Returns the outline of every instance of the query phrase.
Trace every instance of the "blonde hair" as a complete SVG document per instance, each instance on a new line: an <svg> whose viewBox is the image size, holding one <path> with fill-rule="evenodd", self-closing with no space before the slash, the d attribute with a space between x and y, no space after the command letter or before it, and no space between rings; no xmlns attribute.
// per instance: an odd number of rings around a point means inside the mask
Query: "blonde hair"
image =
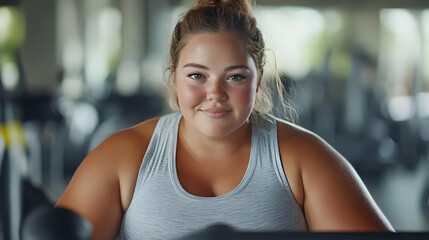
<svg viewBox="0 0 429 240"><path fill-rule="evenodd" d="M173 32L170 48L170 54L169 65L165 70L169 73L165 80L165 85L169 92L169 101L170 105L173 110L179 110L176 91L173 80L173 76L176 70L181 51L186 44L189 37L196 34L205 32L214 33L224 31L230 32L236 34L242 41L254 61L259 75L266 63L265 48L265 43L261 32L257 26L256 20L252 13L252 8L253 2L245 0L195 0L195 6L186 12L181 18L176 25ZM291 108L284 100L283 87L280 78L276 73L276 86L270 87L266 81L261 81L256 96L255 103L252 114L254 113L262 115L266 113L271 113L273 108L273 104L271 96L271 89L274 87L277 91L284 114Z"/></svg>

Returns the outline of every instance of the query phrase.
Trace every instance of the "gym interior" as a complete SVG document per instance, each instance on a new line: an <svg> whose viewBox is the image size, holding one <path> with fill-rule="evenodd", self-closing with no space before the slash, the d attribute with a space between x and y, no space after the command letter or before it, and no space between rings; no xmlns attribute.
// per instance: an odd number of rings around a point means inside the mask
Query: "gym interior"
<svg viewBox="0 0 429 240"><path fill-rule="evenodd" d="M163 82L172 30L179 16L192 5L194 1L180 0L64 0L60 1L0 0L0 240L18 240L22 224L29 213L42 206L52 206L61 195L76 169L87 154L112 133L170 111ZM429 0L382 0L376 1L328 0L258 0L254 12L267 44L267 63L263 77L270 82L278 71L284 84L288 99L294 105L295 111L291 117L294 122L317 133L342 154L355 168L380 208L398 232L428 232L429 226Z"/></svg>

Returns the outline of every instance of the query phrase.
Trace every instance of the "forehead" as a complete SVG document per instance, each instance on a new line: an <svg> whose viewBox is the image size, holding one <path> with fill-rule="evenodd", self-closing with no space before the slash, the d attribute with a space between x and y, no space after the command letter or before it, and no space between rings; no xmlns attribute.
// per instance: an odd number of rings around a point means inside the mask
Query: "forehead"
<svg viewBox="0 0 429 240"><path fill-rule="evenodd" d="M242 64L250 64L254 63L241 38L236 35L237 34L226 32L219 32L217 33L201 33L189 36L187 39L186 43L180 54L179 61L179 66L188 62L193 61L204 64L204 62L209 63L219 62L235 64L239 63Z"/></svg>

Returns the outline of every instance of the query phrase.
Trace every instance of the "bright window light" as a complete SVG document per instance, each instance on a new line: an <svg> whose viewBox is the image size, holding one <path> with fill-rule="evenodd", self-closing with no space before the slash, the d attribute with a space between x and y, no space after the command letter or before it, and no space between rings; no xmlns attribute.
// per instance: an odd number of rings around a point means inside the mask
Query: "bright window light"
<svg viewBox="0 0 429 240"><path fill-rule="evenodd" d="M1 75L2 83L4 87L5 90L10 91L14 90L17 86L19 81L19 72L17 66L14 62L4 62L1 68Z"/></svg>
<svg viewBox="0 0 429 240"><path fill-rule="evenodd" d="M325 17L318 11L310 8L284 7L262 7L256 9L255 14L260 28L264 36L266 43L266 48L274 51L277 64L277 71L281 73L285 73L295 78L300 78L308 74L311 68L314 63L316 50L321 36L325 29ZM272 64L273 59L269 55L267 62ZM265 71L269 74L271 70Z"/></svg>

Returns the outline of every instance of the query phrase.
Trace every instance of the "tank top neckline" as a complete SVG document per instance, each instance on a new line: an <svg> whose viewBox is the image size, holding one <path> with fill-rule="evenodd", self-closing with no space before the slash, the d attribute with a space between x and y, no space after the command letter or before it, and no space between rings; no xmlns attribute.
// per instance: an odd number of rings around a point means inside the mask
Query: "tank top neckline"
<svg viewBox="0 0 429 240"><path fill-rule="evenodd" d="M244 189L249 182L254 172L256 164L256 154L255 147L258 146L256 142L257 140L255 132L255 124L252 124L251 129L251 147L249 159L247 168L243 177L239 184L232 190L224 194L218 196L210 197L200 196L192 194L185 190L181 184L177 173L176 162L177 142L179 126L180 122L182 118L182 114L179 113L174 123L175 131L173 131L172 139L172 145L173 149L170 153L169 160L169 169L172 182L175 189L178 193L184 197L202 201L214 201L229 198L237 194Z"/></svg>

